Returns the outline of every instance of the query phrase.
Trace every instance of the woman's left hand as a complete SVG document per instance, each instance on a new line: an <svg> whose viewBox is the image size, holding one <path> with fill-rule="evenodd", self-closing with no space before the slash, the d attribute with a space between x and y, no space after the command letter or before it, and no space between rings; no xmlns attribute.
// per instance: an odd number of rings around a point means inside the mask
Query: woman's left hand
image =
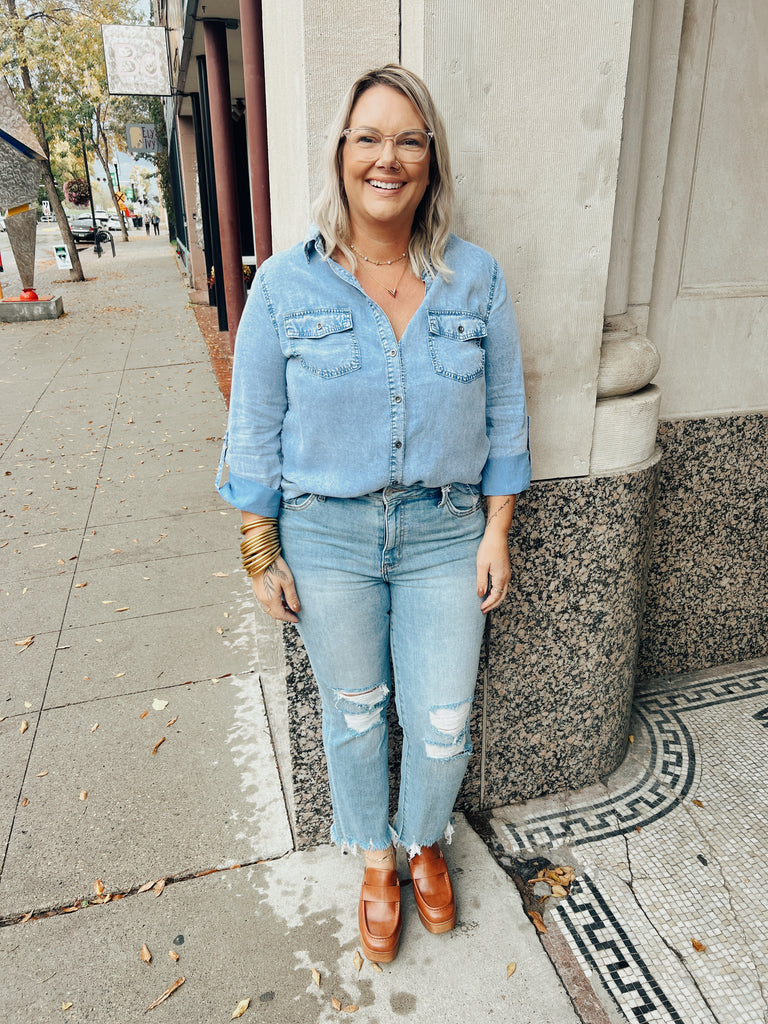
<svg viewBox="0 0 768 1024"><path fill-rule="evenodd" d="M482 599L481 610L484 614L501 604L506 596L511 578L511 571L508 542L508 534L511 524L517 495L488 496L487 502L488 514L485 532L477 551L477 593Z"/></svg>
<svg viewBox="0 0 768 1024"><path fill-rule="evenodd" d="M500 605L507 594L511 577L511 571L507 537L506 532L486 531L477 551L477 595L484 598L481 605L481 610L484 614Z"/></svg>

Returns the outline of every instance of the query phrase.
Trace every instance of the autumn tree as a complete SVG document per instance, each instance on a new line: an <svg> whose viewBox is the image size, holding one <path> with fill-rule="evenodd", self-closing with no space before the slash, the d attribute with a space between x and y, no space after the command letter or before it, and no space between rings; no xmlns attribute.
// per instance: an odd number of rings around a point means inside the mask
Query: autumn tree
<svg viewBox="0 0 768 1024"><path fill-rule="evenodd" d="M0 0L0 72L5 76L37 137L46 158L42 163L42 180L72 261L72 280L83 280L84 276L70 227L57 189L51 164L52 148L58 143L68 144L71 153L79 144L79 127L83 126L91 148L96 152L108 142L105 154L108 161L115 138L106 116L104 131L100 134L96 112L109 109L100 25L134 23L141 20L137 5L131 0Z"/></svg>

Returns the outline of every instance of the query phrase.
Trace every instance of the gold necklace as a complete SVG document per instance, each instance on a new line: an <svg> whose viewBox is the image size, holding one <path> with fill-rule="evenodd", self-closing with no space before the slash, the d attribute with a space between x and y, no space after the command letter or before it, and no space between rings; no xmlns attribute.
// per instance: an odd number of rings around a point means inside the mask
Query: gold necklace
<svg viewBox="0 0 768 1024"><path fill-rule="evenodd" d="M376 266L392 265L397 263L404 259L407 255L407 251L404 251L399 257L389 260L384 260L380 261L370 258L360 251L354 244L350 242L350 246L353 251L362 258L365 262L370 263Z"/></svg>
<svg viewBox="0 0 768 1024"><path fill-rule="evenodd" d="M398 289L410 265L411 264L406 263L394 287L395 288L390 288L372 275L377 284L386 289L389 294L394 298L397 298ZM359 267L358 271L366 270L369 274L370 272L367 267Z"/></svg>

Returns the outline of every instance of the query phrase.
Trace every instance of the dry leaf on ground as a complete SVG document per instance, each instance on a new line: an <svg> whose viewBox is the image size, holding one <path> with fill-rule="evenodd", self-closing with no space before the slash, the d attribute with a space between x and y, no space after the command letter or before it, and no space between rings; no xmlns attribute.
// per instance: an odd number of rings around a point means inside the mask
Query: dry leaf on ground
<svg viewBox="0 0 768 1024"><path fill-rule="evenodd" d="M155 1008L170 997L185 981L185 977L180 977L170 986L154 1001L146 1008L145 1013Z"/></svg>
<svg viewBox="0 0 768 1024"><path fill-rule="evenodd" d="M537 930L541 933L546 933L547 929L543 921L541 914L537 911L529 911L528 913L532 920Z"/></svg>
<svg viewBox="0 0 768 1024"><path fill-rule="evenodd" d="M151 963L152 955L147 945L143 944L141 948L140 955L140 959L146 964Z"/></svg>
<svg viewBox="0 0 768 1024"><path fill-rule="evenodd" d="M698 952L702 952L706 951L706 947L703 943L696 939L692 939L692 945L694 949Z"/></svg>
<svg viewBox="0 0 768 1024"><path fill-rule="evenodd" d="M175 724L178 719L178 716L174 716L167 724L167 728Z"/></svg>
<svg viewBox="0 0 768 1024"><path fill-rule="evenodd" d="M159 897L163 892L166 885L166 879L159 879L153 887L155 895L155 898Z"/></svg>
<svg viewBox="0 0 768 1024"><path fill-rule="evenodd" d="M144 710L139 716L140 719L144 719L148 714L149 713L148 710Z"/></svg>
<svg viewBox="0 0 768 1024"><path fill-rule="evenodd" d="M74 1004L70 1002L68 1003L62 1003L61 1009L65 1012L70 1009L73 1005Z"/></svg>
<svg viewBox="0 0 768 1024"><path fill-rule="evenodd" d="M152 755L156 754L160 746L165 742L166 738L163 736L155 745L152 751Z"/></svg>
<svg viewBox="0 0 768 1024"><path fill-rule="evenodd" d="M515 962L510 962L507 966L506 975L508 980L515 972L517 966Z"/></svg>
<svg viewBox="0 0 768 1024"><path fill-rule="evenodd" d="M378 963L374 962L370 962L370 965L372 969L378 973L383 973L383 969Z"/></svg>
<svg viewBox="0 0 768 1024"><path fill-rule="evenodd" d="M151 889L156 885L158 880L152 880L147 882L143 885L137 890L137 894L143 893Z"/></svg>
<svg viewBox="0 0 768 1024"><path fill-rule="evenodd" d="M692 802L696 807L702 808L705 806L704 805L701 801L697 799L693 799Z"/></svg>
<svg viewBox="0 0 768 1024"><path fill-rule="evenodd" d="M354 1004L349 1004L341 1008L341 1011L345 1013L354 1013L358 1011L359 1007Z"/></svg>
<svg viewBox="0 0 768 1024"><path fill-rule="evenodd" d="M341 1002L336 997L332 997L331 1003L334 1010L339 1011L341 1010Z"/></svg>
<svg viewBox="0 0 768 1024"><path fill-rule="evenodd" d="M155 710L164 710L168 706L169 700L153 699L152 708Z"/></svg>
<svg viewBox="0 0 768 1024"><path fill-rule="evenodd" d="M97 879L93 884L93 888L96 895L101 895L105 892L105 887L101 879Z"/></svg>
<svg viewBox="0 0 768 1024"><path fill-rule="evenodd" d="M18 646L25 648L29 646L33 643L34 639L34 635L31 635L20 641L15 641L13 645Z"/></svg>
<svg viewBox="0 0 768 1024"><path fill-rule="evenodd" d="M37 773L34 778L40 778L44 777L48 775L48 770Z"/></svg>
<svg viewBox="0 0 768 1024"><path fill-rule="evenodd" d="M168 956L172 961L177 962L178 962L179 958L179 954L172 950L168 952Z"/></svg>
<svg viewBox="0 0 768 1024"><path fill-rule="evenodd" d="M29 726L28 722L26 720L22 720L20 727L20 733L23 734L26 732Z"/></svg>
<svg viewBox="0 0 768 1024"><path fill-rule="evenodd" d="M231 1019L236 1019L242 1016L248 1008L250 1004L250 998L247 998L240 1001L232 1015Z"/></svg>
<svg viewBox="0 0 768 1024"><path fill-rule="evenodd" d="M90 731L93 733L94 732L99 728L99 723L94 723L94 725L92 726Z"/></svg>
<svg viewBox="0 0 768 1024"><path fill-rule="evenodd" d="M320 973L316 968L312 968L311 974L312 980L319 989L321 986L321 977Z"/></svg>
<svg viewBox="0 0 768 1024"><path fill-rule="evenodd" d="M21 804L22 807L27 807L29 803L28 797L27 799L26 797L22 799Z"/></svg>
<svg viewBox="0 0 768 1024"><path fill-rule="evenodd" d="M79 800L83 801L87 800L88 795L88 791L82 790L79 795Z"/></svg>
<svg viewBox="0 0 768 1024"><path fill-rule="evenodd" d="M358 973L361 969L363 965L364 961L358 949L357 951L356 949L354 959L354 965Z"/></svg>

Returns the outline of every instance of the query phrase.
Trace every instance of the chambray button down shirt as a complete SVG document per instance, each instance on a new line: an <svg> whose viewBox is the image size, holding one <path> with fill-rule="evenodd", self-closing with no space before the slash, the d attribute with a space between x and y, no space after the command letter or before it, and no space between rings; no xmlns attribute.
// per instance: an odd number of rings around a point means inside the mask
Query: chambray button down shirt
<svg viewBox="0 0 768 1024"><path fill-rule="evenodd" d="M528 425L516 318L500 267L484 250L451 235L444 258L455 274L450 281L425 275L426 295L398 343L386 315L347 270L323 256L323 241L314 229L304 243L267 259L256 274L237 333L229 417L217 480L218 491L235 507L265 516L276 516L281 498L313 493L337 497L355 497L394 485L436 487L454 483L481 485L484 494L517 494L530 484Z"/></svg>

